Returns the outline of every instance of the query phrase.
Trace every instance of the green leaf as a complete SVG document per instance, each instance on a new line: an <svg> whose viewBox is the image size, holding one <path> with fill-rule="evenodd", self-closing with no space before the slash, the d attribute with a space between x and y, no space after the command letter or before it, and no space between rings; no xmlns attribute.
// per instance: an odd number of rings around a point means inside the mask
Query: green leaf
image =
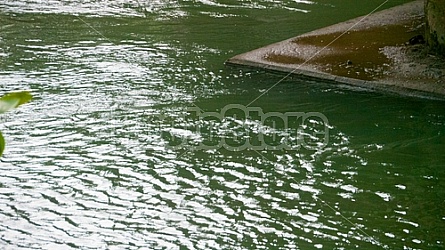
<svg viewBox="0 0 445 250"><path fill-rule="evenodd" d="M9 93L0 98L0 114L8 111L28 102L32 99L32 95L27 91L21 91L23 92L19 92Z"/></svg>
<svg viewBox="0 0 445 250"><path fill-rule="evenodd" d="M23 91L19 92L9 93L0 98L0 114L4 113L21 105L28 102L32 99L32 95L27 91ZM0 133L0 156L1 156L5 148L5 141L3 136L1 132Z"/></svg>
<svg viewBox="0 0 445 250"><path fill-rule="evenodd" d="M5 148L5 141L3 136L0 130L0 156L1 156Z"/></svg>

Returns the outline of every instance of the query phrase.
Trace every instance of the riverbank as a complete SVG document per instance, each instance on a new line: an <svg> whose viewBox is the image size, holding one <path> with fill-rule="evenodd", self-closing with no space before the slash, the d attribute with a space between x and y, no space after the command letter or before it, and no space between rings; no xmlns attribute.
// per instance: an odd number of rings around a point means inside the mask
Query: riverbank
<svg viewBox="0 0 445 250"><path fill-rule="evenodd" d="M423 0L418 0L385 10L320 29L248 52L232 57L225 62L229 65L240 65L287 73L304 78L315 79L337 84L344 84L356 86L370 90L388 92L403 95L435 99L445 100L445 59L429 53L422 37L425 29Z"/></svg>

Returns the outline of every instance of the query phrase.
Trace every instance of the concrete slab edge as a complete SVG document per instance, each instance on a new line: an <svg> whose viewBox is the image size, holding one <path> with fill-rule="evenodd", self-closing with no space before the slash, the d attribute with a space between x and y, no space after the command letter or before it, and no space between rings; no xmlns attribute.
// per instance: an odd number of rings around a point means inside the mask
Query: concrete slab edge
<svg viewBox="0 0 445 250"><path fill-rule="evenodd" d="M316 30L272 44L247 52L235 56L227 60L225 64L231 66L242 66L257 69L261 69L281 74L286 73L303 80L306 79L313 81L320 81L333 84L337 86L350 86L369 91L387 93L395 95L445 101L445 94L421 89L416 89L404 86L403 82L391 82L395 79L381 79L369 81L339 76L319 71L310 63L305 63L301 65L293 64L280 64L263 60L263 55L268 52L272 52L277 48L283 48L284 51L292 51L288 47L291 41L299 37L329 33L346 30L352 24L356 23L364 17L358 17L353 19ZM423 0L415 0L415 1L377 12L367 17L366 21L359 24L353 29L359 29L370 25L370 26L390 24L394 22L400 21L400 18L409 20L410 16L422 14L423 10Z"/></svg>
<svg viewBox="0 0 445 250"><path fill-rule="evenodd" d="M419 98L442 101L445 101L445 96L440 94L413 89L382 83L375 81L368 81L357 79L338 76L325 73L306 70L295 68L262 63L231 58L225 61L225 65L233 67L244 67L254 69L261 69L269 72L283 75L291 73L292 76L302 80L320 81L324 83L334 84L338 87L344 87L344 85L348 86L357 87L361 90L364 90L372 92L376 92L394 95Z"/></svg>

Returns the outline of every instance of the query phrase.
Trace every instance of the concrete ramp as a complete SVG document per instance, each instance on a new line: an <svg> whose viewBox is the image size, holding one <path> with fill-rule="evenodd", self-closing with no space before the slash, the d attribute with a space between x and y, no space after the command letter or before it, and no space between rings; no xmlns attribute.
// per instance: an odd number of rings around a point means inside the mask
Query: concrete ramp
<svg viewBox="0 0 445 250"><path fill-rule="evenodd" d="M445 100L445 59L430 54L424 42L423 35L425 30L424 19L424 0L417 0L412 2L385 10L320 29L270 45L232 57L226 61L227 65L246 66L281 72L294 76L328 82L335 84L347 84L375 91L389 92L404 95Z"/></svg>

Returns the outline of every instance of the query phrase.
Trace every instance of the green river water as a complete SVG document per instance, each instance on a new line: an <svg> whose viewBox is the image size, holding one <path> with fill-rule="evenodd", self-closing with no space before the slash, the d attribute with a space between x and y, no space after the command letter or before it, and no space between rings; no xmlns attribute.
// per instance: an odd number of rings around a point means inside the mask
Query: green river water
<svg viewBox="0 0 445 250"><path fill-rule="evenodd" d="M8 144L0 163L0 249L440 249L445 247L445 111L443 102L394 96L290 78L265 72L224 66L224 61L235 55L319 28L368 13L385 1L379 0L155 0L123 1L66 0L62 1L10 0L0 2L0 94L18 90L29 90L35 95L32 102L0 117L0 127ZM386 3L381 10L409 1L393 0Z"/></svg>

